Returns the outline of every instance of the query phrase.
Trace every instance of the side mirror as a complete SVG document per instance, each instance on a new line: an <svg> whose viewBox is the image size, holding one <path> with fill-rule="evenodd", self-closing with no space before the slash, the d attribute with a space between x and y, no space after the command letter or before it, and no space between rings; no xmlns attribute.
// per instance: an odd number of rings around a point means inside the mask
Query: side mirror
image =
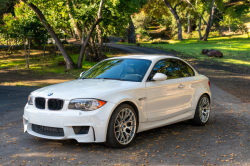
<svg viewBox="0 0 250 166"><path fill-rule="evenodd" d="M153 78L154 81L165 81L167 78L168 77L164 74L160 73L156 73Z"/></svg>
<svg viewBox="0 0 250 166"><path fill-rule="evenodd" d="M82 73L81 71L80 77L82 77L84 75L85 71L83 71Z"/></svg>

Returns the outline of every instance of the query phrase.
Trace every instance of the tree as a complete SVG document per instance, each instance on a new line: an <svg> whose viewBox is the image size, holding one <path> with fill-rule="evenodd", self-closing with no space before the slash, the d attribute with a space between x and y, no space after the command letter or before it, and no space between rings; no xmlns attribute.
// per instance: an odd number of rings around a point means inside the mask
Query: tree
<svg viewBox="0 0 250 166"><path fill-rule="evenodd" d="M216 9L215 4L215 0L213 0L212 3L212 5L209 18L206 29L205 33L202 40L205 41L207 41L207 39L211 30L212 24L213 26L213 22L215 11L215 7Z"/></svg>
<svg viewBox="0 0 250 166"><path fill-rule="evenodd" d="M14 8L15 4L19 1L17 0L0 0L0 5L1 3L0 8L0 24L3 24L2 20L3 18L3 14L7 13L11 13L14 14Z"/></svg>
<svg viewBox="0 0 250 166"><path fill-rule="evenodd" d="M15 5L14 10L14 15L13 15L9 13L4 15L3 20L4 26L2 26L2 33L8 34L7 35L7 36L15 41L22 39L23 41L25 52L26 65L28 69L29 67L29 57L31 41L33 40L37 41L41 41L47 33L47 31L40 22L38 18L35 14L30 12L28 8L24 3L20 3L20 4ZM27 38L28 40L28 54L26 54L26 43L25 45ZM13 46L15 43L12 42Z"/></svg>
<svg viewBox="0 0 250 166"><path fill-rule="evenodd" d="M177 13L176 8L184 2L182 1L181 1L178 3L174 5L176 6L172 7L172 5L168 2L170 1L164 0L164 2L167 6L175 18L176 20L178 31L178 40L180 40L181 42L182 38L182 28L180 19Z"/></svg>
<svg viewBox="0 0 250 166"><path fill-rule="evenodd" d="M79 20L74 18L74 15L76 7L74 0L67 0L66 4L69 16L73 25L73 30L74 28L75 33L80 39L81 41L82 39L82 30L80 26Z"/></svg>
<svg viewBox="0 0 250 166"><path fill-rule="evenodd" d="M97 18L95 18L94 22L91 27L90 31L89 31L84 43L83 43L80 54L78 58L77 68L80 68L78 69L82 68L82 64L83 58L84 53L87 47L88 42L91 36L94 29L98 24L102 18L102 10L104 2L104 0L101 0L97 16ZM101 54L98 55L101 56Z"/></svg>
<svg viewBox="0 0 250 166"><path fill-rule="evenodd" d="M131 18L131 16L128 18L130 18L129 27L127 29L128 43L136 43L135 36L135 27Z"/></svg>
<svg viewBox="0 0 250 166"><path fill-rule="evenodd" d="M137 0L136 3L130 3L133 5L128 9L132 10L127 12L130 13L132 13L128 16L129 20L129 25L127 29L126 28L127 33L128 43L136 43L135 34L135 27L133 21L131 17L131 14L139 11L139 9L141 9L144 4L148 3L148 1L146 0Z"/></svg>
<svg viewBox="0 0 250 166"><path fill-rule="evenodd" d="M51 36L52 36L61 52L66 62L67 69L74 69L75 67L75 65L72 59L67 53L63 45L53 29L48 22L44 16L44 15L33 3L29 2L28 2L25 0L20 0L32 9L36 14L37 15L44 26L48 31Z"/></svg>

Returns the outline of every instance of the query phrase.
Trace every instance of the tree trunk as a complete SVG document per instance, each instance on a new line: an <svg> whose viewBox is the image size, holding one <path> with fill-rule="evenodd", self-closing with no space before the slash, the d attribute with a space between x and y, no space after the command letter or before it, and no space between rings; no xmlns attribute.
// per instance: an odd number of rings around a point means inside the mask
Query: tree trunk
<svg viewBox="0 0 250 166"><path fill-rule="evenodd" d="M81 42L82 40L82 30L77 20L76 21L73 17L72 11L69 9L74 8L76 8L73 1L68 0L66 5L68 10L69 17L73 23L73 27L74 27L75 34L77 34L77 35L80 39ZM70 6L70 3L72 3L72 6Z"/></svg>
<svg viewBox="0 0 250 166"><path fill-rule="evenodd" d="M45 57L45 52L46 44L46 40L44 38L44 46L43 53L43 57Z"/></svg>
<svg viewBox="0 0 250 166"><path fill-rule="evenodd" d="M82 34L82 45L84 43L85 39L85 30L84 32L85 28L85 23L83 23Z"/></svg>
<svg viewBox="0 0 250 166"><path fill-rule="evenodd" d="M99 24L96 26L97 31L98 41L98 53L99 59L101 59L103 55L103 42L102 31Z"/></svg>
<svg viewBox="0 0 250 166"><path fill-rule="evenodd" d="M55 57L56 56L56 52L57 48L56 42L55 41L54 53Z"/></svg>
<svg viewBox="0 0 250 166"><path fill-rule="evenodd" d="M67 53L63 45L58 37L46 19L43 14L33 3L29 3L25 0L20 0L23 2L33 10L39 18L42 23L44 26L48 31L52 37L55 41L59 48L64 58L64 59L66 62L67 69L74 69L75 67L75 65L72 59Z"/></svg>
<svg viewBox="0 0 250 166"><path fill-rule="evenodd" d="M176 8L177 6L181 4L182 3L180 3L176 5L175 6L174 8L172 7L170 3L166 0L164 0L164 2L167 6L171 12L174 16L176 20L177 24L178 32L178 40L180 40L181 42L182 38L182 31L181 22L178 15L176 11Z"/></svg>
<svg viewBox="0 0 250 166"><path fill-rule="evenodd" d="M93 57L91 61L95 61L96 58L98 53L97 52L97 51L94 39L92 35L91 34L90 40L90 44L92 49L93 55Z"/></svg>
<svg viewBox="0 0 250 166"><path fill-rule="evenodd" d="M24 44L25 55L26 65L28 64L27 53L26 48L26 44L25 43L26 41L24 36L23 40Z"/></svg>
<svg viewBox="0 0 250 166"><path fill-rule="evenodd" d="M202 40L201 27L201 18L199 18L199 30L198 28L199 34L199 40Z"/></svg>
<svg viewBox="0 0 250 166"><path fill-rule="evenodd" d="M128 39L128 43L136 43L135 34L135 28L133 22L131 18L131 15L130 17L129 20L130 18L129 26L127 30Z"/></svg>
<svg viewBox="0 0 250 166"><path fill-rule="evenodd" d="M202 16L197 10L197 0L196 1L196 7L194 7L194 5L188 0L186 0L198 14L201 19L203 20L204 24L208 25L207 24L207 23Z"/></svg>
<svg viewBox="0 0 250 166"><path fill-rule="evenodd" d="M86 49L88 42L93 31L96 26L102 18L102 9L104 2L104 0L101 0L98 12L98 15L91 27L91 28L87 36L86 37L85 41L82 46L81 49L80 54L78 58L77 68L80 69L82 68L82 64L84 53Z"/></svg>
<svg viewBox="0 0 250 166"><path fill-rule="evenodd" d="M30 44L31 46L30 42L31 44L31 39L28 39L28 56L27 60L28 58L27 63L27 68L29 68L29 61L30 49Z"/></svg>
<svg viewBox="0 0 250 166"><path fill-rule="evenodd" d="M88 44L86 49L85 52L85 61L91 61L92 56L93 58L93 53L92 52L89 44Z"/></svg>
<svg viewBox="0 0 250 166"><path fill-rule="evenodd" d="M206 31L204 35L202 40L205 41L207 41L207 39L209 35L209 33L211 29L213 22L214 15L215 11L215 4L214 6L215 0L213 0L212 5L212 7L210 13L208 24L206 28Z"/></svg>

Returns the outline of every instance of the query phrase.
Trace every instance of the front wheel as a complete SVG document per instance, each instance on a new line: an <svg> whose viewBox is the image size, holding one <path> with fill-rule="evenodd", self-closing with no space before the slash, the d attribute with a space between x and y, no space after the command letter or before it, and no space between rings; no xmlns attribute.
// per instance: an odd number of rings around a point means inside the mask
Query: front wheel
<svg viewBox="0 0 250 166"><path fill-rule="evenodd" d="M105 145L115 148L124 148L129 146L135 138L137 130L137 126L138 121L137 119L137 115L135 111L130 105L126 104L122 104L116 108L111 117L109 122L106 139Z"/></svg>
<svg viewBox="0 0 250 166"><path fill-rule="evenodd" d="M200 126L204 125L208 122L210 115L211 108L210 103L210 101L207 95L203 94L200 98L197 105L194 118L190 120L190 123L194 125L198 125Z"/></svg>

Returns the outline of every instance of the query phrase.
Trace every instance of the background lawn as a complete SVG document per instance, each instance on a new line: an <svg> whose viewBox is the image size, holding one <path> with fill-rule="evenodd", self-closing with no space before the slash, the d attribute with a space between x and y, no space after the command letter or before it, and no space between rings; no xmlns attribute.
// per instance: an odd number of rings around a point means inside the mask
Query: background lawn
<svg viewBox="0 0 250 166"><path fill-rule="evenodd" d="M232 65L230 64L242 66L250 68L250 39L246 37L248 36L246 35L234 35L236 36L210 37L209 36L208 42L199 41L198 38L184 39L183 41L173 40L166 40L170 43L168 44L152 44L149 42L145 43L141 43L141 46L146 47L150 47L159 49L163 49L167 51L177 51L179 56L183 57L187 59L195 59L209 61L213 63L214 62L227 63L225 64ZM222 52L224 57L223 58L219 58L209 57L205 55L201 54L202 49L213 49L218 50ZM121 44L129 44L127 43L118 43Z"/></svg>
<svg viewBox="0 0 250 166"><path fill-rule="evenodd" d="M43 58L43 49L36 46L32 47L30 53L30 60L29 65L30 63L29 70L26 66L26 62L24 54L24 50L23 47L18 47L13 50L6 55L5 55L7 48L0 49L0 85L15 86L34 86L41 87L53 84L67 81L77 79L82 71L86 71L87 70L97 63L97 62L82 61L82 69L77 69L67 70L65 66L58 65L58 61L64 61L63 57L59 52L59 57L57 51L55 55L55 49L54 45L46 45L46 53ZM80 45L66 45L65 47L68 53L76 64L77 63L80 50ZM112 48L107 50L106 55L107 57L118 56L124 53L120 51Z"/></svg>

